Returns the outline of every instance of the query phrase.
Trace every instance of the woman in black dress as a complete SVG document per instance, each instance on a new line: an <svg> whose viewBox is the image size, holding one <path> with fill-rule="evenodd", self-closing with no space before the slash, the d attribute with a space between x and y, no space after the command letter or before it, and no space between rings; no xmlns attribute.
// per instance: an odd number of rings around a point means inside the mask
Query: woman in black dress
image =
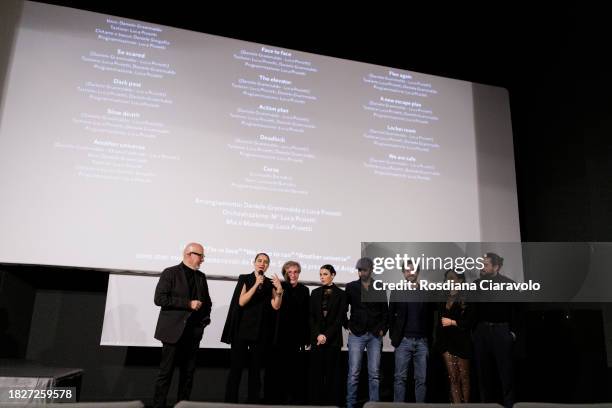
<svg viewBox="0 0 612 408"><path fill-rule="evenodd" d="M231 302L221 341L231 345L230 368L226 388L225 401L234 403L238 402L238 394L243 365L247 358L249 352L251 352L248 381L248 403L259 403L259 397L261 385L261 371L267 358L267 353L272 340L275 317L274 310L281 309L283 289L279 279L275 274L271 279L265 276L270 263L269 255L260 252L254 259L254 271L249 274L240 275Z"/></svg>
<svg viewBox="0 0 612 408"><path fill-rule="evenodd" d="M346 299L345 292L333 284L336 271L332 265L327 264L320 267L320 279L322 286L313 290L310 299L310 310L309 314L311 339L310 400L312 404L329 405L339 405L339 376L338 368L340 364L339 358L343 340L342 324L346 315Z"/></svg>
<svg viewBox="0 0 612 408"><path fill-rule="evenodd" d="M265 370L266 376L264 382L264 400L266 404L303 405L306 401L307 384L308 362L306 348L310 344L309 311L310 291L305 285L299 282L301 271L301 265L295 261L287 261L282 268L282 274L285 279L282 283L283 293L282 305L276 316L274 336L271 353L269 359L270 363Z"/></svg>
<svg viewBox="0 0 612 408"><path fill-rule="evenodd" d="M471 342L470 332L473 318L472 309L465 301L463 294L458 290L451 290L447 295L447 300L439 306L440 319L438 323L436 341L436 348L442 355L447 369L450 386L450 396L452 403L468 403L470 396L470 372ZM456 283L465 283L465 276L452 270L446 270L444 277L445 281L450 281Z"/></svg>

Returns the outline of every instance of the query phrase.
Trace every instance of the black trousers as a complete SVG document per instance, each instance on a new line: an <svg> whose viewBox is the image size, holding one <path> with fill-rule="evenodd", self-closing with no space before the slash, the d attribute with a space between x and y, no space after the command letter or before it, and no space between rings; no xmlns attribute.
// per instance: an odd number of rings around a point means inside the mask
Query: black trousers
<svg viewBox="0 0 612 408"><path fill-rule="evenodd" d="M264 387L264 403L278 405L304 405L307 400L307 391L308 363L307 358L309 353L300 349L300 346L280 345L271 348L268 354L267 364L265 368Z"/></svg>
<svg viewBox="0 0 612 408"><path fill-rule="evenodd" d="M160 370L155 385L154 400L153 404L154 408L165 408L168 391L170 387L175 367L179 366L179 382L177 398L177 402L183 400L188 400L191 393L193 382L193 377L196 365L197 353L202 335L202 331L187 325L182 335L177 343L163 343Z"/></svg>
<svg viewBox="0 0 612 408"><path fill-rule="evenodd" d="M309 394L310 404L315 405L333 405L340 406L340 364L340 347L319 346L313 345L310 352L311 359L309 381Z"/></svg>
<svg viewBox="0 0 612 408"><path fill-rule="evenodd" d="M244 362L248 360L249 350L251 355L248 373L248 398L247 402L255 404L260 402L261 379L261 371L267 359L267 347L264 342L259 341L255 342L237 339L232 342L230 356L230 370L227 381L225 397L225 402L232 403L237 403L239 390Z"/></svg>
<svg viewBox="0 0 612 408"><path fill-rule="evenodd" d="M500 379L503 398L503 403L505 407L512 407L515 401L514 371L512 351L513 347L513 339L507 323L497 323L479 322L473 334L474 346L474 355L479 383L481 402L486 403L498 402L498 398L495 394L495 380Z"/></svg>

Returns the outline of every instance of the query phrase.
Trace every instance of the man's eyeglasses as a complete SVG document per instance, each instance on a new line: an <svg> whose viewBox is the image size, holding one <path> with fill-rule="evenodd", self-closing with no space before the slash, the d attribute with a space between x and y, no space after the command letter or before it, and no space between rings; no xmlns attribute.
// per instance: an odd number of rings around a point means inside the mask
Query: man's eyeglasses
<svg viewBox="0 0 612 408"><path fill-rule="evenodd" d="M190 252L189 255L196 255L202 258L206 257L205 256L205 255L200 253L194 252Z"/></svg>

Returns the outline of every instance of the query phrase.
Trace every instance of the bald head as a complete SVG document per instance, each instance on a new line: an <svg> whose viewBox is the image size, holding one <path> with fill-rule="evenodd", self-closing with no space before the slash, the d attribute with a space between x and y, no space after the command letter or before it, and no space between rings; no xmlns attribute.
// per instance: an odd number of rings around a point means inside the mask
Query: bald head
<svg viewBox="0 0 612 408"><path fill-rule="evenodd" d="M183 252L183 263L192 269L197 270L200 266L204 260L204 249L202 245L198 243L193 242L188 244L187 244Z"/></svg>

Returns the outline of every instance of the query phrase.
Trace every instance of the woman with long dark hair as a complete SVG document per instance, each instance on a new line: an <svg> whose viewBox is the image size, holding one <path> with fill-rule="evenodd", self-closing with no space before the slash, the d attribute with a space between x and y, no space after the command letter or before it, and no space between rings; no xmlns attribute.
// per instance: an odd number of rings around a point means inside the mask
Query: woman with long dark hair
<svg viewBox="0 0 612 408"><path fill-rule="evenodd" d="M310 311L309 315L311 340L310 398L312 404L329 405L339 405L339 380L340 352L343 342L342 325L346 315L346 299L345 292L332 283L336 273L335 268L327 263L320 268L320 279L322 286L313 290L310 299Z"/></svg>
<svg viewBox="0 0 612 408"><path fill-rule="evenodd" d="M447 369L450 387L450 399L452 403L468 403L470 398L470 361L472 350L470 332L473 322L473 316L472 309L466 301L461 291L453 289L446 294L446 301L438 306L440 318L437 325L436 348L442 355ZM465 283L465 276L451 269L445 272L444 280L456 284Z"/></svg>

